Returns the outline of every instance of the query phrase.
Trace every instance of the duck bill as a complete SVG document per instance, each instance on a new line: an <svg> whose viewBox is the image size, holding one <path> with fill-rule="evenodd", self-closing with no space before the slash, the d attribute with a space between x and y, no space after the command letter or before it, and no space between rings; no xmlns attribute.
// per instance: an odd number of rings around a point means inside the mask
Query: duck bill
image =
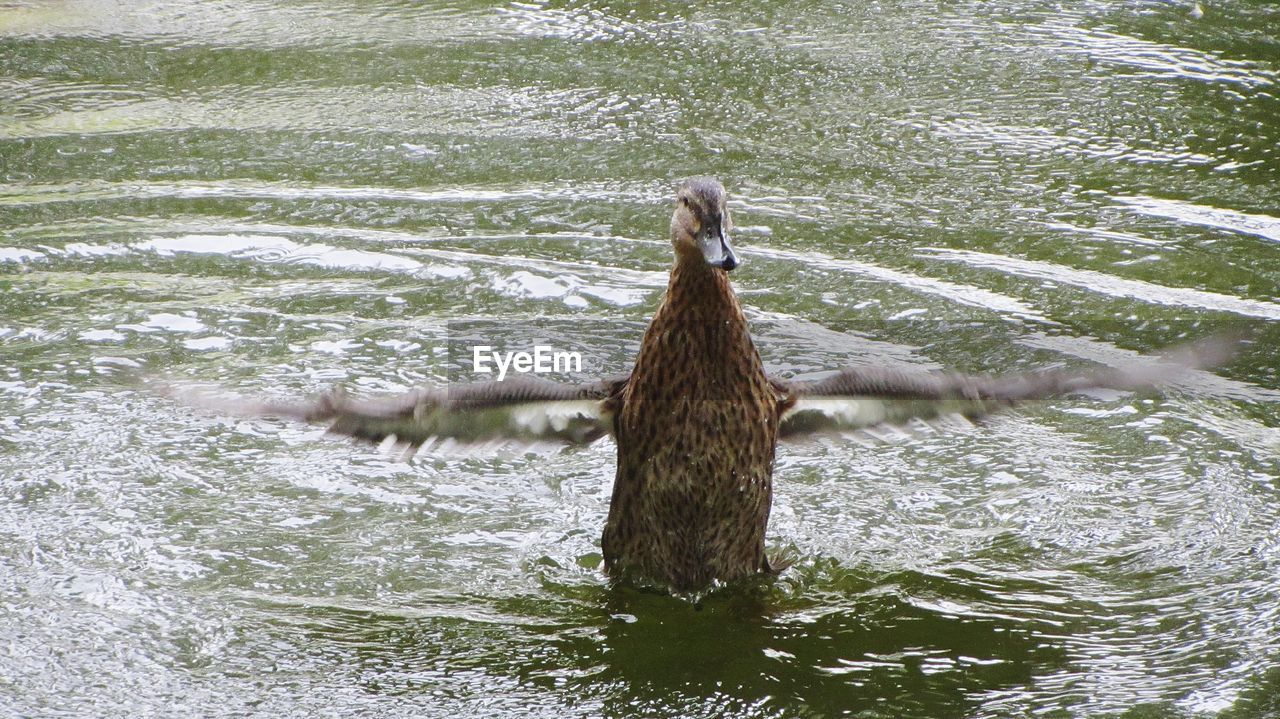
<svg viewBox="0 0 1280 719"><path fill-rule="evenodd" d="M729 241L728 235L718 228L706 234L700 243L700 248L707 263L713 267L729 271L735 269L740 263L738 258Z"/></svg>

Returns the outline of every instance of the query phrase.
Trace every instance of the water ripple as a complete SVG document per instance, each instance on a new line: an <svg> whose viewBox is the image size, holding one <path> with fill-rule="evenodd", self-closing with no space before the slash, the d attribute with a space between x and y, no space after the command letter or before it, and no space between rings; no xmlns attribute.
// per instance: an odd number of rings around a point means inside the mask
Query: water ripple
<svg viewBox="0 0 1280 719"><path fill-rule="evenodd" d="M1100 62L1135 68L1147 71L1137 76L1157 78L1177 77L1212 83L1232 84L1252 88L1260 88L1277 85L1280 74L1266 64L1249 60L1232 60L1213 53L1190 48L1173 46L1099 29L1088 29L1061 22L1050 22L1035 30L1051 43L1067 52L1084 54Z"/></svg>
<svg viewBox="0 0 1280 719"><path fill-rule="evenodd" d="M1257 236L1275 242L1280 242L1280 218L1262 214L1252 214L1229 209L1210 207L1182 201L1142 196L1120 196L1115 199L1126 209L1143 215L1173 219L1183 223L1227 230L1231 232Z"/></svg>
<svg viewBox="0 0 1280 719"><path fill-rule="evenodd" d="M1188 288L1170 287L1124 278L1098 271L1078 269L1051 263L980 252L932 247L922 248L922 256L948 261L961 262L974 267L986 268L1021 276L1080 286L1090 291L1110 296L1129 298L1160 305L1197 308L1226 312L1272 320L1280 319L1280 304Z"/></svg>
<svg viewBox="0 0 1280 719"><path fill-rule="evenodd" d="M0 186L0 206L25 206L61 202L94 202L112 200L156 198L183 199L203 199L210 198L301 200L308 199L371 200L431 203L508 201L513 200L587 200L647 202L660 197L657 188L619 187L612 184L549 184L511 189L456 188L434 191L379 187L347 187L241 180L225 180L214 182L111 182L89 181L58 185L27 184Z"/></svg>

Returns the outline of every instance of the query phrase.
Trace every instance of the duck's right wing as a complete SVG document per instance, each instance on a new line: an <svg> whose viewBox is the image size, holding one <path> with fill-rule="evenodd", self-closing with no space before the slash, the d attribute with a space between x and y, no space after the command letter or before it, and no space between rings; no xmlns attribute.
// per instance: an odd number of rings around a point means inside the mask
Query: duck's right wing
<svg viewBox="0 0 1280 719"><path fill-rule="evenodd" d="M1244 336L1240 334L1220 334L1172 348L1155 357L1146 357L1127 366L1086 369L1056 368L1042 371L1002 375L975 375L879 367L847 367L824 379L802 382L773 379L774 386L785 399L781 430L783 437L832 430L850 430L951 416L976 418L1023 401L1057 397L1092 389L1143 390L1166 384L1191 370L1212 368L1226 363L1239 353Z"/></svg>
<svg viewBox="0 0 1280 719"><path fill-rule="evenodd" d="M402 447L414 453L427 447L452 444L483 445L512 441L581 444L599 439L612 431L612 405L626 380L625 374L587 383L569 384L523 375L508 380L416 389L401 394L367 398L352 397L339 388L311 399L291 400L255 398L190 384L159 381L148 382L153 390L189 406L232 416L281 418L314 423L328 423L329 432L375 443Z"/></svg>

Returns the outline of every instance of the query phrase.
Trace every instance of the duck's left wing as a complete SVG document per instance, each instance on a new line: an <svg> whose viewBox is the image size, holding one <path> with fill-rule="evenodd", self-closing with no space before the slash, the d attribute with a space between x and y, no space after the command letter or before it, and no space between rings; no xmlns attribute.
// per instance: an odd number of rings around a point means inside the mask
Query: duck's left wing
<svg viewBox="0 0 1280 719"><path fill-rule="evenodd" d="M1022 401L1051 398L1092 389L1143 390L1167 383L1193 369L1207 369L1227 363L1238 353L1244 336L1223 334L1173 348L1156 357L1145 357L1129 366L1086 369L1056 368L1042 371L1003 375L974 375L877 367L847 367L828 377L812 381L772 380L777 391L785 398L781 430L783 437L830 430L852 430L883 424L903 424L915 419L927 420L950 416L975 418Z"/></svg>
<svg viewBox="0 0 1280 719"><path fill-rule="evenodd" d="M446 444L480 445L507 441L528 442L589 443L611 432L611 403L627 380L625 375L579 384L567 384L524 375L508 380L416 389L397 395L367 398L352 397L339 388L314 398L302 400L259 399L188 384L152 381L152 390L188 405L219 413L250 417L271 417L328 424L329 432L375 443L385 443L415 451Z"/></svg>

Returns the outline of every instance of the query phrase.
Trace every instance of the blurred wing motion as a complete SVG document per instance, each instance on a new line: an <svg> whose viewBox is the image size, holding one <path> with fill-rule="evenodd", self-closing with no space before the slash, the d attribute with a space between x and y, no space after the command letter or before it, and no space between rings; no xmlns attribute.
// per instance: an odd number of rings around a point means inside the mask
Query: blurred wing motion
<svg viewBox="0 0 1280 719"><path fill-rule="evenodd" d="M409 455L428 448L445 449L457 445L490 447L515 442L530 446L541 443L587 444L612 432L612 416L629 376L617 375L593 382L571 385L523 375L506 381L417 389L398 395L365 399L349 397L340 388L305 401L258 400L180 383L148 382L154 391L191 406L237 416L284 418L308 422L327 422L331 433L410 450ZM847 431L940 424L980 417L1018 402L1055 397L1090 389L1142 390L1168 383L1190 370L1212 368L1230 361L1240 350L1242 336L1217 335L1120 368L1060 369L1001 376L931 373L880 367L848 367L817 381L770 380L785 403L779 433L784 439L824 431Z"/></svg>
<svg viewBox="0 0 1280 719"><path fill-rule="evenodd" d="M880 367L848 367L827 378L802 383L773 379L775 386L794 401L783 415L780 430L783 437L826 431L849 431L882 425L898 425L941 418L976 418L1022 401L1051 398L1090 389L1145 390L1173 381L1190 370L1211 368L1227 363L1240 351L1243 336L1223 334L1182 345L1122 368L1058 369L999 376L932 373Z"/></svg>
<svg viewBox="0 0 1280 719"><path fill-rule="evenodd" d="M310 422L329 422L329 432L385 445L407 448L410 455L425 448L455 445L495 445L509 442L586 444L611 432L610 400L626 381L625 375L582 384L567 384L526 376L505 381L457 385L446 388L417 389L398 395L365 399L349 397L339 388L311 400L295 401L259 400L182 384L152 382L153 390L194 407L239 416L284 418Z"/></svg>

